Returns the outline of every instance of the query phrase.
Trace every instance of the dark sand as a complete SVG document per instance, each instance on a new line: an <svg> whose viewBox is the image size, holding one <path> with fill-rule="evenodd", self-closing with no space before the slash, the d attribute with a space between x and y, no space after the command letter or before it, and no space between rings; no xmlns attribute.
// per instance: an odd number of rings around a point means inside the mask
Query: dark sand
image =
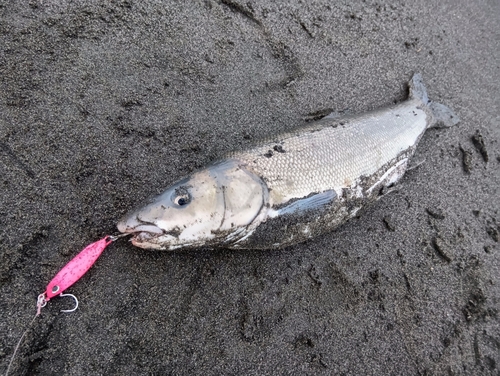
<svg viewBox="0 0 500 376"><path fill-rule="evenodd" d="M348 109L354 114L406 99L406 83L414 72L422 72L430 97L453 108L463 121L454 128L427 131L412 163L425 162L405 175L401 188L331 234L279 251L246 251L146 252L122 240L110 247L78 283L68 290L80 299L80 309L69 315L58 311L71 305L71 299L53 299L28 331L13 365L12 375L363 375L498 375L500 371L500 244L500 4L497 0L412 2L356 1L334 6L323 0L312 5L299 0L270 5L265 1L212 0L145 5L138 1L103 1L101 6L81 1L0 1L0 221L1 229L0 370L5 371L15 345L35 313L36 297L61 267L85 245L115 230L115 221L129 209L182 176L213 161L227 151L243 148L261 138L294 128L316 113Z"/></svg>

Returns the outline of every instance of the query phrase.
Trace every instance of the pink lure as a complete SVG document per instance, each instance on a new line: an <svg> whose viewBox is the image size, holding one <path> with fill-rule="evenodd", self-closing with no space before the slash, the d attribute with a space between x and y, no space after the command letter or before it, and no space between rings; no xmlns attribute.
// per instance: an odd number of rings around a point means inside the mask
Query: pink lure
<svg viewBox="0 0 500 376"><path fill-rule="evenodd" d="M63 267L55 277L51 280L46 289L45 294L45 301L47 301L54 297L59 295L76 282L90 269L97 259L108 245L113 242L113 238L107 236L102 239L89 245Z"/></svg>

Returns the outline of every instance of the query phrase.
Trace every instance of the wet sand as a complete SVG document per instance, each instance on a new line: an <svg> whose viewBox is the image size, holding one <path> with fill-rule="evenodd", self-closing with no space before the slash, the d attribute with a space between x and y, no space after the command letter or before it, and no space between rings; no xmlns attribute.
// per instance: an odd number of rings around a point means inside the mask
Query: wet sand
<svg viewBox="0 0 500 376"><path fill-rule="evenodd" d="M407 99L407 83L414 72L421 72L431 98L452 108L462 118L458 127L428 130L420 142L410 170L398 189L331 234L278 251L231 251L147 252L123 240L111 245L87 274L67 291L79 297L81 307L71 315L58 312L72 303L59 297L49 302L26 335L11 369L11 375L444 375L497 375L500 368L500 242L500 4L496 1L396 2L309 3L298 1L276 3L226 0L145 4L136 1L90 2L28 1L0 2L0 313L0 372L5 372L15 345L34 315L36 298L59 269L87 244L115 231L115 223L124 213L179 178L227 153L296 127L320 114L338 110L359 113Z"/></svg>

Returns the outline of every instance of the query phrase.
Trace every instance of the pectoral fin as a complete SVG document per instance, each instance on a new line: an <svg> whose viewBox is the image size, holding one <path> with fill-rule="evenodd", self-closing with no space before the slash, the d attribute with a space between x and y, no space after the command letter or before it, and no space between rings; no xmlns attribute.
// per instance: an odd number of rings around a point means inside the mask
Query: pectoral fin
<svg viewBox="0 0 500 376"><path fill-rule="evenodd" d="M276 210L272 209L269 212L269 217L273 218L278 216L294 214L311 210L321 210L331 203L336 199L337 195L334 190L330 190L315 194L304 198L296 200L287 205Z"/></svg>

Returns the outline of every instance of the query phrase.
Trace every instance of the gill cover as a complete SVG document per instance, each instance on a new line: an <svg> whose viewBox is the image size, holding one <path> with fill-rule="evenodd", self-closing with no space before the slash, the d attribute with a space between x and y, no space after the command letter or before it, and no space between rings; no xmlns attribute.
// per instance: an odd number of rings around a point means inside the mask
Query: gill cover
<svg viewBox="0 0 500 376"><path fill-rule="evenodd" d="M134 233L133 244L141 248L170 249L197 247L208 244L215 239L219 244L223 238L237 231L240 237L245 235L244 229L257 217L267 200L267 189L265 185L257 176L238 165L237 161L230 160L212 166L192 174L187 178L176 183L144 207L125 216L118 224L119 231L125 233Z"/></svg>

